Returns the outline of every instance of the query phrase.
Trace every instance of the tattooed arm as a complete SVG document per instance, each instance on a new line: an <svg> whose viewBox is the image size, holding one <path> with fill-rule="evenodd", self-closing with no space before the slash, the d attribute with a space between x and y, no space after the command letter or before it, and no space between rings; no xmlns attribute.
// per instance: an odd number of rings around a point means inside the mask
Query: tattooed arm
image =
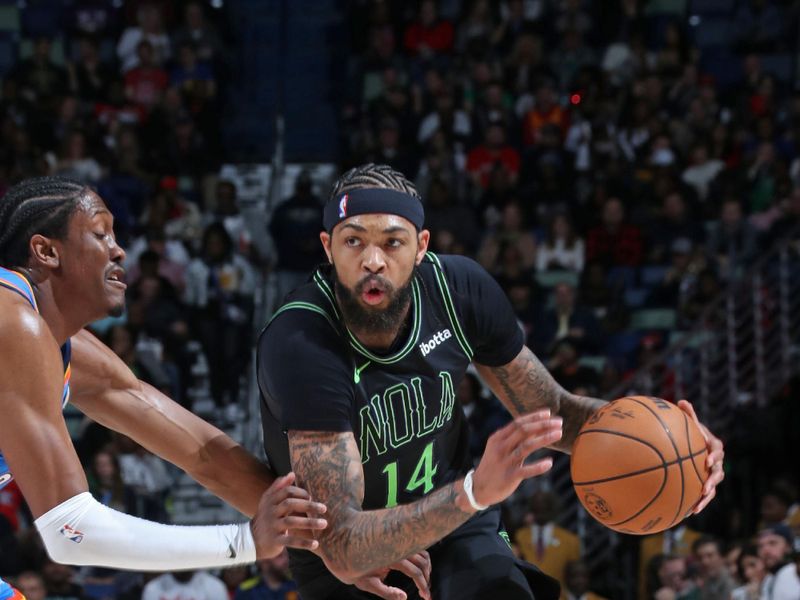
<svg viewBox="0 0 800 600"><path fill-rule="evenodd" d="M476 512L469 503L463 488L463 479L442 486L423 498L412 503L381 510L361 510L366 486L359 452L352 432L322 432L290 430L288 434L291 463L300 485L304 486L315 500L326 504L328 527L319 533L319 554L333 574L343 581L350 582L373 570L396 562L409 555L427 548L454 530ZM523 479L541 474L552 465L547 460L525 465L521 458L557 440L561 433L561 420L549 419L550 411L541 411L516 419L490 436L480 465L474 475L474 494L478 504L489 505L502 501L512 493Z"/></svg>
<svg viewBox="0 0 800 600"><path fill-rule="evenodd" d="M542 408L549 408L553 413L563 418L563 437L553 447L564 452L569 453L581 427L591 414L607 402L599 399L577 396L570 393L561 387L529 348L524 346L519 354L508 364L498 367L490 367L483 365L475 365L482 378L503 403L513 416L518 416Z"/></svg>

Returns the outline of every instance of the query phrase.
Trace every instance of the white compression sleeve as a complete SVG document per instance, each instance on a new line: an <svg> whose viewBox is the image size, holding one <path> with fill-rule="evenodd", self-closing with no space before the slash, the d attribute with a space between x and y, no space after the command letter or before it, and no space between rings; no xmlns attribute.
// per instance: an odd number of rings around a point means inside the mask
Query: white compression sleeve
<svg viewBox="0 0 800 600"><path fill-rule="evenodd" d="M113 510L96 501L88 491L67 500L36 519L35 524L52 559L57 562L76 565L91 565L122 569L162 571L219 567L256 561L255 545L249 523L213 526L175 526L148 521Z"/></svg>

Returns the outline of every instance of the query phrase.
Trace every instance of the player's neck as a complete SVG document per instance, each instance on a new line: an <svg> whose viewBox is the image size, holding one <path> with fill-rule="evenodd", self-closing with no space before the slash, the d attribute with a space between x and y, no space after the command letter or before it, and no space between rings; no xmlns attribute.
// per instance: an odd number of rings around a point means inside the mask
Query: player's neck
<svg viewBox="0 0 800 600"><path fill-rule="evenodd" d="M57 295L54 291L49 281L37 282L33 287L40 314L48 326L59 345L63 345L71 337L79 332L85 325L84 320L78 315L62 309L56 299Z"/></svg>
<svg viewBox="0 0 800 600"><path fill-rule="evenodd" d="M371 331L360 329L345 321L349 330L358 340L362 344L369 349L379 352L385 352L391 349L398 337L407 334L411 302L409 301L403 310L396 326L390 330L384 331Z"/></svg>

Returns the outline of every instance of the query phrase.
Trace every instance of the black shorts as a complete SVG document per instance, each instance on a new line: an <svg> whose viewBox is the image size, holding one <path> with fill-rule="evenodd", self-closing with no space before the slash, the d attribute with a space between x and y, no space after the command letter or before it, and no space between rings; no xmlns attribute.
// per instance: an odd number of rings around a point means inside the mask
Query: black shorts
<svg viewBox="0 0 800 600"><path fill-rule="evenodd" d="M499 507L494 507L475 516L428 550L431 556L432 572L431 576L432 596L434 600L485 600L489 598L508 600L559 600L560 586L556 580L546 575L533 565L515 557L507 541L507 535L501 525ZM374 600L376 596L362 592L354 587L322 578L299 586L300 600ZM418 592L410 579L396 572L391 572L386 583L404 590L408 595L408 600L419 600Z"/></svg>

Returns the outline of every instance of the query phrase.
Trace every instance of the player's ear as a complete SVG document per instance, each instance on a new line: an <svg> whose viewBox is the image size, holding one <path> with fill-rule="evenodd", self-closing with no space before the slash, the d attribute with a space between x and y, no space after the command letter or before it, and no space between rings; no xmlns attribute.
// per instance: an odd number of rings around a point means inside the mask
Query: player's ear
<svg viewBox="0 0 800 600"><path fill-rule="evenodd" d="M415 262L417 266L421 263L428 249L430 238L430 233L428 229L424 229L418 233L418 245Z"/></svg>
<svg viewBox="0 0 800 600"><path fill-rule="evenodd" d="M47 237L40 234L36 234L31 237L29 248L33 262L37 265L50 269L54 269L60 267L60 254L58 246L53 239Z"/></svg>
<svg viewBox="0 0 800 600"><path fill-rule="evenodd" d="M320 240L322 244L328 260L330 264L334 261L332 261L331 245L332 235L325 231L321 231L320 234Z"/></svg>

